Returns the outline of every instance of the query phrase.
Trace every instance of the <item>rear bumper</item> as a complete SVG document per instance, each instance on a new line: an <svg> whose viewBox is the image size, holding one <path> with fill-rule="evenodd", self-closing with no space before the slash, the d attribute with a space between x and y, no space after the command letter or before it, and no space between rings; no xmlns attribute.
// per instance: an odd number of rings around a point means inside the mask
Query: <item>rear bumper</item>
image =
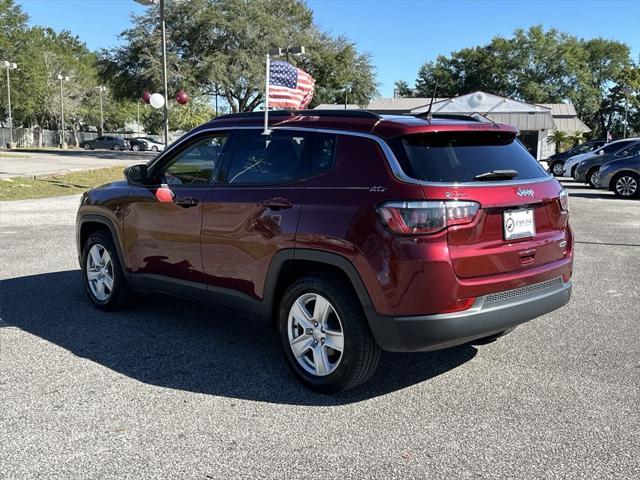
<svg viewBox="0 0 640 480"><path fill-rule="evenodd" d="M564 283L560 277L525 287L480 297L469 310L453 313L421 316L399 317L381 316L372 311L366 311L373 334L381 348L388 351L405 352L438 350L458 345L503 331L543 315L564 306L570 299L572 288L571 282Z"/></svg>

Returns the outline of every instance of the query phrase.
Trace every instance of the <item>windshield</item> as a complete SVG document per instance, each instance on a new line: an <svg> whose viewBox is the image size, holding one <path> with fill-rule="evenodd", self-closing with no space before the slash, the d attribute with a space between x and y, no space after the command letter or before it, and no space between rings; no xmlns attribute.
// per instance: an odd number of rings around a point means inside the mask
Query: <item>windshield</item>
<svg viewBox="0 0 640 480"><path fill-rule="evenodd" d="M611 143L604 146L597 150L598 153L605 153L605 154L619 151L620 150L637 140L635 139L629 139L631 140L620 141Z"/></svg>
<svg viewBox="0 0 640 480"><path fill-rule="evenodd" d="M447 132L416 134L393 139L389 143L403 170L408 176L422 181L459 183L479 181L485 173L507 170L516 170L515 180L532 180L548 177L548 174L512 134L503 132L486 132ZM496 179L506 179L496 175Z"/></svg>

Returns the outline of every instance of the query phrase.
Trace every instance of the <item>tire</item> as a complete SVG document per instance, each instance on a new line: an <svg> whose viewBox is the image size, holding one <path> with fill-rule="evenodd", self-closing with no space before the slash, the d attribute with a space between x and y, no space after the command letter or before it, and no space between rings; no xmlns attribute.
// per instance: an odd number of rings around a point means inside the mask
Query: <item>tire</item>
<svg viewBox="0 0 640 480"><path fill-rule="evenodd" d="M575 177L577 165L573 166L570 173L570 177L573 179L575 179Z"/></svg>
<svg viewBox="0 0 640 480"><path fill-rule="evenodd" d="M640 196L640 178L637 174L630 172L624 172L619 174L618 174L612 179L611 183L612 187L611 188L616 196L620 198L635 198Z"/></svg>
<svg viewBox="0 0 640 480"><path fill-rule="evenodd" d="M90 299L96 308L107 311L121 308L125 305L129 295L129 288L125 279L117 252L110 234L105 231L98 231L91 234L84 244L82 256L82 278L84 287ZM106 251L108 258L103 256ZM112 280L109 287L109 278Z"/></svg>
<svg viewBox="0 0 640 480"><path fill-rule="evenodd" d="M324 393L335 393L352 388L368 380L374 373L380 359L381 351L370 330L359 301L348 284L323 275L309 275L299 279L288 287L281 300L278 312L279 335L286 360L293 371L304 384L314 390ZM328 313L321 316L320 310Z"/></svg>
<svg viewBox="0 0 640 480"><path fill-rule="evenodd" d="M551 165L551 171L553 175L558 177L563 175L563 171L564 167L562 163L558 162L556 162Z"/></svg>
<svg viewBox="0 0 640 480"><path fill-rule="evenodd" d="M132 151L139 151L141 150L140 145L136 144L134 144L131 148Z"/></svg>
<svg viewBox="0 0 640 480"><path fill-rule="evenodd" d="M599 166L589 171L586 176L587 183L593 188L597 188L597 186L595 182L599 170Z"/></svg>
<svg viewBox="0 0 640 480"><path fill-rule="evenodd" d="M121 149L122 148L118 145L117 144L113 145L112 149L115 151L120 151Z"/></svg>
<svg viewBox="0 0 640 480"><path fill-rule="evenodd" d="M84 143L83 145L83 149L86 150L90 150L92 149L90 144L88 143Z"/></svg>
<svg viewBox="0 0 640 480"><path fill-rule="evenodd" d="M158 152L158 147L154 145L154 146L151 147L151 151L156 152Z"/></svg>

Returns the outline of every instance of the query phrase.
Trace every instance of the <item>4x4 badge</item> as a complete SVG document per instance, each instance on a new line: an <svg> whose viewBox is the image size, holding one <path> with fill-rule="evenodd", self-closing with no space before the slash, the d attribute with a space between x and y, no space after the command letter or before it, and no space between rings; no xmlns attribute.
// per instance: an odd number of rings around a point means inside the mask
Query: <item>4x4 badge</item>
<svg viewBox="0 0 640 480"><path fill-rule="evenodd" d="M525 189L519 188L517 192L517 195L521 197L525 197L528 196L533 197L535 193L533 189Z"/></svg>

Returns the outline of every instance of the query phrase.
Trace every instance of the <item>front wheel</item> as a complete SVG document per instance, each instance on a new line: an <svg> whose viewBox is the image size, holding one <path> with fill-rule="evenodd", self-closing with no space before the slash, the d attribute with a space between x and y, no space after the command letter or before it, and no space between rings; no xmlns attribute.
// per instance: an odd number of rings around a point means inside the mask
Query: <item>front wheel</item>
<svg viewBox="0 0 640 480"><path fill-rule="evenodd" d="M92 303L101 310L112 310L122 307L126 302L129 291L119 260L118 254L110 235L104 231L99 231L90 235L84 245L82 257L82 276L85 289Z"/></svg>
<svg viewBox="0 0 640 480"><path fill-rule="evenodd" d="M152 146L151 149L151 151L156 152L158 152L158 147L156 146Z"/></svg>
<svg viewBox="0 0 640 480"><path fill-rule="evenodd" d="M553 164L552 163L551 170L554 176L562 176L563 174L564 168L563 164L557 162Z"/></svg>
<svg viewBox="0 0 640 480"><path fill-rule="evenodd" d="M588 172L586 177L589 184L592 188L597 188L597 183L599 170L596 168Z"/></svg>
<svg viewBox="0 0 640 480"><path fill-rule="evenodd" d="M121 149L122 148L118 145L114 145L112 149L115 151L120 151Z"/></svg>
<svg viewBox="0 0 640 480"><path fill-rule="evenodd" d="M633 173L629 172L625 172L617 175L613 180L613 191L616 196L622 198L634 198L640 195L640 177Z"/></svg>
<svg viewBox="0 0 640 480"><path fill-rule="evenodd" d="M381 350L374 339L357 298L348 285L324 276L314 275L301 278L289 286L281 301L278 316L280 338L286 359L295 374L310 388L325 393L334 393L352 388L366 381L374 372L379 361Z"/></svg>
<svg viewBox="0 0 640 480"><path fill-rule="evenodd" d="M131 147L132 151L139 151L141 150L140 145L136 144L135 144Z"/></svg>

